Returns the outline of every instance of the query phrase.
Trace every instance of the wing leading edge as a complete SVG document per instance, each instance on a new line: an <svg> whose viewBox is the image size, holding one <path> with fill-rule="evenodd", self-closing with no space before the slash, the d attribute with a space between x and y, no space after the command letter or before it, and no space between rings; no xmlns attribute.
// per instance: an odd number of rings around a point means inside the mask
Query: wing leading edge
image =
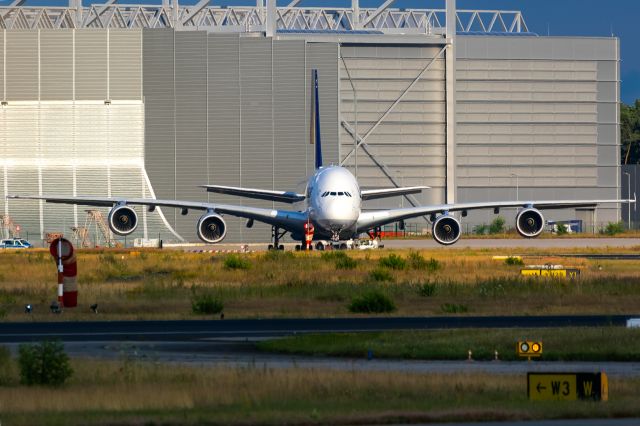
<svg viewBox="0 0 640 426"><path fill-rule="evenodd" d="M415 186L413 187L408 187L392 188L384 189L362 190L361 193L362 200L370 200L391 197L403 195L415 194L419 193L424 189L431 189L427 186Z"/></svg>
<svg viewBox="0 0 640 426"><path fill-rule="evenodd" d="M238 196L246 198L259 199L287 203L291 204L305 200L305 195L292 192L278 191L236 187L216 185L201 185L200 187L204 188L209 192Z"/></svg>
<svg viewBox="0 0 640 426"><path fill-rule="evenodd" d="M450 212L498 208L534 208L542 210L573 208L594 207L600 204L615 203L636 203L635 195L633 199L597 200L560 200L538 201L514 201L492 202L458 203L385 210L365 212L361 214L357 225L358 229L369 229L398 221L415 217L433 214L442 214L446 212Z"/></svg>
<svg viewBox="0 0 640 426"><path fill-rule="evenodd" d="M212 211L217 213L255 220L280 227L287 230L299 227L303 223L307 221L307 217L303 212L260 208L244 206L175 200L163 200L140 198L74 196L41 196L19 195L8 195L8 199L41 200L52 203L72 204L105 207L112 207L119 204L136 205L155 207L169 207L189 210Z"/></svg>

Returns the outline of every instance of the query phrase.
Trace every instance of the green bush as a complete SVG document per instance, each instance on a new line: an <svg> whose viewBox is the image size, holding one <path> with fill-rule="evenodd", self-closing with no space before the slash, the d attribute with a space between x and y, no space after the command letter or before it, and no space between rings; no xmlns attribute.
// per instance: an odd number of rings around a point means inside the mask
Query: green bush
<svg viewBox="0 0 640 426"><path fill-rule="evenodd" d="M369 276L371 280L379 282L384 282L393 281L393 277L391 273L386 269L380 268L376 268L370 272Z"/></svg>
<svg viewBox="0 0 640 426"><path fill-rule="evenodd" d="M395 254L390 254L389 256L380 258L379 263L380 266L396 270L402 270L406 268L407 262L401 257Z"/></svg>
<svg viewBox="0 0 640 426"><path fill-rule="evenodd" d="M338 269L353 269L357 267L358 262L354 259L350 258L350 257L345 255L344 257L338 259L335 263L335 267Z"/></svg>
<svg viewBox="0 0 640 426"><path fill-rule="evenodd" d="M435 283L430 283L426 282L428 283L424 283L418 287L418 294L423 297L431 297L435 295L437 290L437 287Z"/></svg>
<svg viewBox="0 0 640 426"><path fill-rule="evenodd" d="M457 313L464 313L468 312L468 308L466 305L460 304L454 304L446 303L440 306L443 312L448 313L456 314Z"/></svg>
<svg viewBox="0 0 640 426"><path fill-rule="evenodd" d="M21 345L19 348L19 356L18 360L20 371L21 383L25 384L29 386L34 385L59 386L63 385L68 378L73 374L69 359L61 342L43 342L39 344Z"/></svg>
<svg viewBox="0 0 640 426"><path fill-rule="evenodd" d="M522 258L509 256L505 260L505 264L508 265L516 265L520 266L524 265L524 260L523 262Z"/></svg>
<svg viewBox="0 0 640 426"><path fill-rule="evenodd" d="M395 304L393 302L389 297L377 291L374 291L352 299L352 300L348 308L350 312L357 313L383 313L392 312L396 310Z"/></svg>
<svg viewBox="0 0 640 426"><path fill-rule="evenodd" d="M332 261L336 261L344 258L349 256L343 251L341 250L325 250L327 251L323 251L321 255L321 259L328 262Z"/></svg>
<svg viewBox="0 0 640 426"><path fill-rule="evenodd" d="M564 235L568 234L567 225L559 223L557 223L555 229L556 236L557 235Z"/></svg>
<svg viewBox="0 0 640 426"><path fill-rule="evenodd" d="M251 265L248 259L234 254L231 254L226 257L224 261L224 268L231 270L246 270L250 269Z"/></svg>
<svg viewBox="0 0 640 426"><path fill-rule="evenodd" d="M435 272L441 268L441 264L435 259L431 257L428 261L421 255L417 252L411 252L408 257L409 264L412 269L422 270L426 270L430 272Z"/></svg>
<svg viewBox="0 0 640 426"><path fill-rule="evenodd" d="M505 219L501 216L497 216L492 222L489 226L489 234L500 234L505 232Z"/></svg>
<svg viewBox="0 0 640 426"><path fill-rule="evenodd" d="M274 250L268 250L264 253L263 258L267 261L282 261L288 259L292 259L296 256L290 251L278 250L272 249Z"/></svg>
<svg viewBox="0 0 640 426"><path fill-rule="evenodd" d="M207 315L218 314L223 311L223 302L212 294L195 295L192 300L192 312L196 314L202 314Z"/></svg>
<svg viewBox="0 0 640 426"><path fill-rule="evenodd" d="M489 226L485 224L480 224L475 227L473 231L476 235L483 235L487 234L488 230L489 230Z"/></svg>
<svg viewBox="0 0 640 426"><path fill-rule="evenodd" d="M601 232L601 233L613 236L614 235L625 232L624 231L624 226L622 222L609 222L606 226Z"/></svg>

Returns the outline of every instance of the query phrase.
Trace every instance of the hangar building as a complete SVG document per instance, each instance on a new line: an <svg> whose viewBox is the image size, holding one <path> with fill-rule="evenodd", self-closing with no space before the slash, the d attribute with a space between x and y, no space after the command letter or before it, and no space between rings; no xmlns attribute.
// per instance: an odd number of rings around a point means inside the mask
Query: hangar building
<svg viewBox="0 0 640 426"><path fill-rule="evenodd" d="M620 194L619 143L619 42L618 38L542 37L530 32L520 11L456 10L454 0L441 9L392 9L389 1L375 9L360 8L357 0L348 8L277 6L272 0L252 6L218 7L205 0L186 7L174 0L158 5L118 5L115 1L86 7L74 0L66 7L33 7L18 3L0 9L0 191L4 194L101 195L195 200L265 206L273 203L208 194L197 185L212 184L304 191L304 180L313 170L313 147L309 145L310 69L319 69L320 113L325 162L350 166L364 188L424 185L432 187L418 196L374 201L367 208L485 200L618 198ZM50 232L66 232L85 223L84 207L9 200L0 197L0 213L11 217L33 241ZM139 210L140 226L133 236L169 240L195 240L196 211L183 216L179 210L159 209L152 213ZM588 224L620 220L620 206L605 206L593 211L553 211L548 219L582 219ZM227 242L269 241L270 229L259 224L248 230L241 220L228 218ZM465 229L491 221L494 212L472 212L462 221ZM418 229L430 227L422 217L413 221ZM512 222L516 211L500 212Z"/></svg>

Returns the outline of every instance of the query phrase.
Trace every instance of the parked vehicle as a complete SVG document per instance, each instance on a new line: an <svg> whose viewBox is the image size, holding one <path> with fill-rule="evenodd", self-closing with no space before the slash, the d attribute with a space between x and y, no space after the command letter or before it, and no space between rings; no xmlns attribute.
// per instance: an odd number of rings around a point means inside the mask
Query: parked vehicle
<svg viewBox="0 0 640 426"><path fill-rule="evenodd" d="M4 239L0 241L0 248L11 249L20 249L31 248L33 244L24 239L14 238L12 239Z"/></svg>

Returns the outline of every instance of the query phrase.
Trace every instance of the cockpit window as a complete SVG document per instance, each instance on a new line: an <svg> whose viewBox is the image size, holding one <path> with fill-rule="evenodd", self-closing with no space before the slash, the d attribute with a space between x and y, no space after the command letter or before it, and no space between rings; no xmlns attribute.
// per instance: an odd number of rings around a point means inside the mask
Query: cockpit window
<svg viewBox="0 0 640 426"><path fill-rule="evenodd" d="M349 197L351 197L351 194L349 192L345 192L345 194Z"/></svg>
<svg viewBox="0 0 640 426"><path fill-rule="evenodd" d="M338 196L344 196L344 192L338 192Z"/></svg>
<svg viewBox="0 0 640 426"><path fill-rule="evenodd" d="M330 194L328 193L330 192L324 192L321 197L325 197Z"/></svg>
<svg viewBox="0 0 640 426"><path fill-rule="evenodd" d="M337 195L336 192L330 192L331 197L332 196L336 196Z"/></svg>

